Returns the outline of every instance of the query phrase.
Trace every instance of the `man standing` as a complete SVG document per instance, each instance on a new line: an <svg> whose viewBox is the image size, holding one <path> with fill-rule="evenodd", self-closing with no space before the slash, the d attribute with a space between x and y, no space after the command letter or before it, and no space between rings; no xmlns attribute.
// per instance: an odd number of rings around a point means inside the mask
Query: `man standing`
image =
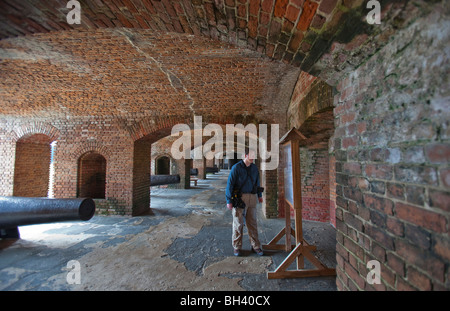
<svg viewBox="0 0 450 311"><path fill-rule="evenodd" d="M260 256L264 255L263 254L258 236L257 223L257 212L256 208L257 198L261 204L263 202L262 193L255 190L260 186L260 181L258 169L253 162L255 158L255 152L246 148L244 159L233 166L229 175L227 183L226 192L227 208L231 210L233 218L232 227L233 225L232 242L235 256L239 256L242 245L242 241L244 220L247 227L249 237L253 250ZM247 207L244 208L232 207L232 193L235 188L241 189L242 195L242 199Z"/></svg>

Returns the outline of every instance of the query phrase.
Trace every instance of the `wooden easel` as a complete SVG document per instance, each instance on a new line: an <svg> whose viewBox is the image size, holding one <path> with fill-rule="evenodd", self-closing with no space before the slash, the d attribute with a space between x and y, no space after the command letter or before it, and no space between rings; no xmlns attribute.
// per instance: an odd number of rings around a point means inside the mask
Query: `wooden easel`
<svg viewBox="0 0 450 311"><path fill-rule="evenodd" d="M263 245L263 248L269 250L284 250L290 253L282 263L277 267L275 271L266 273L268 279L303 277L337 275L334 268L329 268L320 262L318 258L311 253L316 250L316 246L311 245L306 242L303 237L302 226L302 208L301 185L300 160L299 150L300 142L307 139L297 129L293 128L279 141L282 146L286 164L285 173L285 198L286 204L285 211L286 225L267 245ZM308 259L317 269L304 269L304 258ZM294 210L295 230L291 228L290 210L291 206ZM296 259L297 270L288 270L289 266L295 261ZM277 244L285 235L285 245ZM295 237L295 244L291 245L291 235Z"/></svg>

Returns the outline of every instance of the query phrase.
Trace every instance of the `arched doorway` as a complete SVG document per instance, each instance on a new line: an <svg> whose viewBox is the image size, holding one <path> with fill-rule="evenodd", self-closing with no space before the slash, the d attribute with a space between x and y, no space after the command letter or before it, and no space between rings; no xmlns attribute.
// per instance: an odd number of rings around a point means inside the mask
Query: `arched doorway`
<svg viewBox="0 0 450 311"><path fill-rule="evenodd" d="M51 145L52 139L48 136L44 134L28 134L19 139L16 143L16 148L14 174L14 183L13 196L36 197L47 197L49 189L50 168L51 154Z"/></svg>
<svg viewBox="0 0 450 311"><path fill-rule="evenodd" d="M169 175L170 173L170 166L171 162L169 157L167 156L162 156L156 159L155 169L156 175Z"/></svg>
<svg viewBox="0 0 450 311"><path fill-rule="evenodd" d="M77 197L88 197L98 199L105 199L106 179L106 159L100 154L96 152L89 152L84 154L79 158L78 163Z"/></svg>

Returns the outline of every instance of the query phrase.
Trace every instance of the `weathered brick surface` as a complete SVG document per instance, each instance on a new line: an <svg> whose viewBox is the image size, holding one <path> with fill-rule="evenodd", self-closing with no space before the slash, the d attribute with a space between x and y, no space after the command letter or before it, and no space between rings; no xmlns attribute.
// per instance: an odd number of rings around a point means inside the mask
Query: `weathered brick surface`
<svg viewBox="0 0 450 311"><path fill-rule="evenodd" d="M325 222L330 222L330 210L331 206L330 199L330 189L329 162L328 149L314 149L310 150L306 148L301 148L300 151L302 194L302 212L304 219L309 220Z"/></svg>
<svg viewBox="0 0 450 311"><path fill-rule="evenodd" d="M281 135L294 125L309 138L304 145L312 150L321 150L321 160L305 169L318 172L329 165L328 186L324 177L315 181L316 174L304 174L304 182L314 193L309 203L317 207L328 200L330 221L336 226L337 284L339 290L374 290L449 289L449 203L448 48L448 1L391 1L382 3L382 25L370 27L365 21L365 1L268 0L254 1L143 1L82 1L82 26L70 26L65 21L66 9L60 8L60 1L11 1L0 4L0 19L0 115L1 195L13 195L16 157L22 139L40 133L55 141L53 193L55 197L76 197L80 157L89 152L97 153L106 159L105 199L97 200L100 213L128 215L146 213L150 207L151 145L168 134L176 123L192 124L194 115L202 115L204 123L279 123ZM272 217L283 211L283 175L281 166L276 170L263 172L265 216ZM382 285L366 284L367 262L372 259L380 260ZM324 159L327 146L329 162Z"/></svg>
<svg viewBox="0 0 450 311"><path fill-rule="evenodd" d="M255 52L203 38L174 33L158 33L142 30L101 29L94 32L62 32L54 34L40 34L27 38L22 37L2 40L0 46L2 57L2 76L1 87L2 104L0 111L1 115L32 116L35 110L40 110L40 117L57 118L84 116L87 108L91 116L110 116L145 122L144 116L165 116L169 114L179 116L177 121L189 121L194 114L203 116L206 122L212 116L231 121L243 117L238 111L245 111L247 122L254 119L268 123L277 123L288 103L299 70L281 63L275 63ZM14 81L21 81L21 87L13 92L5 91L14 88ZM275 99L278 105L274 106Z"/></svg>
<svg viewBox="0 0 450 311"><path fill-rule="evenodd" d="M444 12L449 6L441 2L432 9L422 1L419 6L410 5L400 8L396 2L383 11L384 22L377 30L379 34L369 38L366 34L354 36L347 44L333 43L330 54L325 55L314 65L329 67L333 63L344 75L336 75L335 71L321 71L318 79L310 74L301 73L294 91L288 113L290 124L307 133L312 124L308 120L314 116L314 97L321 79L336 86L338 92L334 97L334 133L329 145L329 151L335 160L335 219L337 243L337 285L340 290L438 290L450 288L448 280L449 258L445 248L449 243L448 233L450 218L448 200L450 194L447 180L449 163L448 98L448 53L438 54L444 49L444 38L439 34L448 33L443 21L448 19ZM366 263L374 258L381 263L381 285L371 285L366 282L367 272ZM351 9L360 2L343 1L343 5ZM396 26L400 29L392 39L394 23L390 23L397 16ZM429 66L422 66L424 60L440 59ZM350 63L361 64L355 71L348 61L351 57ZM327 11L325 0L318 9ZM372 50L386 45L376 53ZM352 57L359 54L362 59Z"/></svg>
<svg viewBox="0 0 450 311"><path fill-rule="evenodd" d="M397 34L392 41L357 70L349 75L338 84L339 94L335 98L335 122L336 128L333 145L336 156L337 206L336 215L338 239L338 285L340 289L355 290L375 289L380 290L439 290L450 287L448 280L449 259L445 247L449 242L448 233L450 216L447 202L449 195L449 187L438 174L447 170L449 163L449 137L447 127L449 112L444 94L449 91L446 82L449 54L436 52L444 48L439 34L448 30L439 29L441 20L445 18L438 5L430 15L417 21ZM370 285L364 281L368 272L362 268L372 257L381 262L382 285ZM423 59L434 59L441 55L438 61L427 67L421 67Z"/></svg>
<svg viewBox="0 0 450 311"><path fill-rule="evenodd" d="M298 31L303 34L310 33L321 37L321 29L326 20L339 20L342 16L337 1L260 0L242 1L152 1L144 0L122 1L99 1L89 0L81 1L81 25L69 25L66 21L66 15L69 11L61 1L50 0L39 2L8 1L8 5L3 5L0 14L1 29L0 38L37 33L44 33L69 29L93 30L101 28L122 27L133 29L147 29L159 32L173 32L207 36L227 43L231 43L264 53L273 58L301 66L304 53L299 49L300 45L290 45L289 41L298 38ZM334 24L327 30L334 33L336 29ZM33 14L40 11L39 15ZM313 21L313 27L309 26Z"/></svg>

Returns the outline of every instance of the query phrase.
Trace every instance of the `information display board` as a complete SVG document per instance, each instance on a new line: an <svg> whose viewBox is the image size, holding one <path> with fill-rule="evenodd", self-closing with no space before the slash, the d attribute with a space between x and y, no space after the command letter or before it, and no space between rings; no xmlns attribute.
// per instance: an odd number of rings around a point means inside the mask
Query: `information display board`
<svg viewBox="0 0 450 311"><path fill-rule="evenodd" d="M284 196L286 204L285 210L286 226L267 244L262 247L270 250L280 250L284 249L290 253L283 262L279 265L275 271L266 273L269 279L282 278L305 277L317 276L336 275L335 269L329 268L319 261L312 252L316 251L316 246L311 245L304 240L302 229L302 208L300 158L300 143L305 143L306 139L297 129L293 128L281 139L282 150L284 161ZM291 206L294 210L295 230L291 228L290 211ZM304 259L309 260L317 269L305 269ZM284 236L285 238L285 245L280 245L276 243ZM289 270L290 265L296 260L296 270ZM291 246L291 235L295 236L295 244Z"/></svg>
<svg viewBox="0 0 450 311"><path fill-rule="evenodd" d="M284 164L285 162L284 173L284 193L285 199L289 205L293 208L294 206L294 195L293 180L292 171L293 173L292 167L291 144L287 143L283 148Z"/></svg>

